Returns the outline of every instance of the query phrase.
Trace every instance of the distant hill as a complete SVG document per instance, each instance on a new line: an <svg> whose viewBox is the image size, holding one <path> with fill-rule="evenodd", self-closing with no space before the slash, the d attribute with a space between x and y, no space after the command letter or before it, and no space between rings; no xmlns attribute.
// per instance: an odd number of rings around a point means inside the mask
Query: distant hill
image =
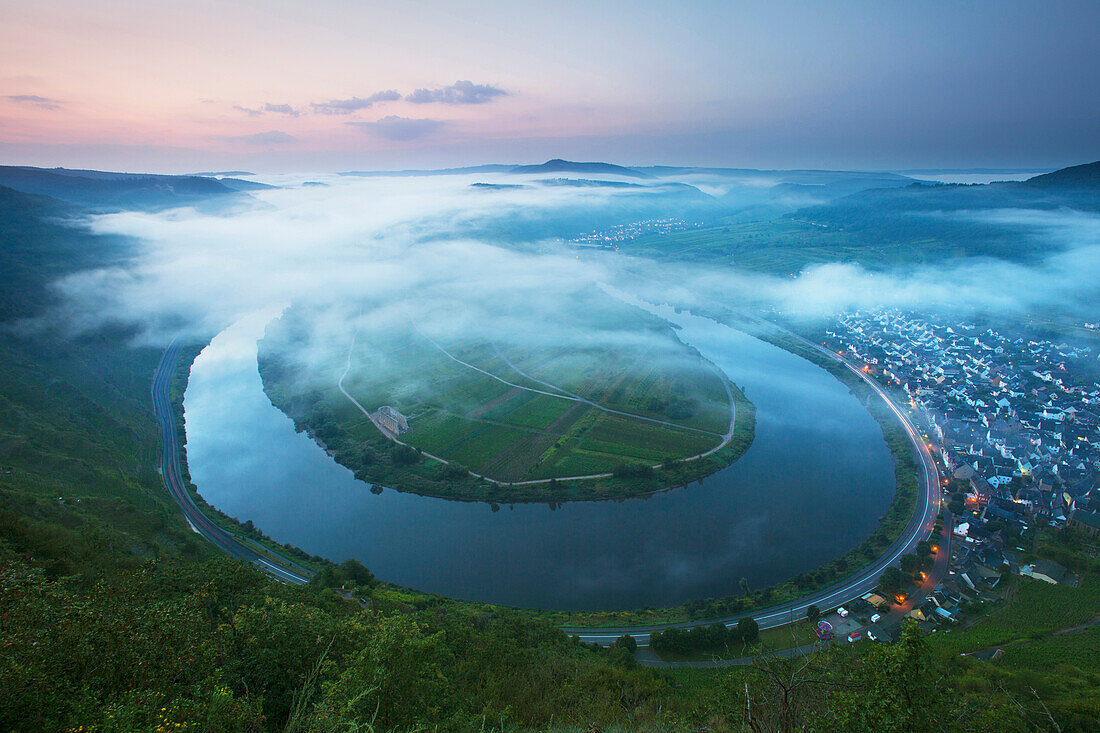
<svg viewBox="0 0 1100 733"><path fill-rule="evenodd" d="M217 171L197 172L189 175L204 177L225 177L248 176L255 176L254 172L235 170L237 171Z"/></svg>
<svg viewBox="0 0 1100 733"><path fill-rule="evenodd" d="M997 168L979 167L977 168L934 168L904 169L895 172L906 176L915 175L925 176L971 174L978 175L1009 175L1031 173L1036 175L1051 172L1051 168Z"/></svg>
<svg viewBox="0 0 1100 733"><path fill-rule="evenodd" d="M914 213L939 215L948 212L970 212L1007 208L1048 210L1066 208L1088 211L1100 211L1100 162L1061 169L1023 181L994 182L985 184L948 184L916 182L909 185L867 189L821 205L802 208L790 217L851 229L862 229L871 225L882 226L888 219L894 228L915 230L929 225L912 218ZM943 221L935 226L945 226Z"/></svg>
<svg viewBox="0 0 1100 733"><path fill-rule="evenodd" d="M83 227L71 226L66 222L79 220L89 212L80 207L45 196L24 193L0 185L0 270L3 274L4 287L0 289L0 323L14 317L25 317L40 310L49 298L47 283L74 270L102 263L103 245L109 238L94 236Z"/></svg>
<svg viewBox="0 0 1100 733"><path fill-rule="evenodd" d="M894 172L809 169L753 169L685 166L647 166L632 169L647 174L662 177L689 175L699 175L716 176L734 179L758 179L764 177L773 178L783 182L809 184L825 184L841 180L913 182L911 178Z"/></svg>
<svg viewBox="0 0 1100 733"><path fill-rule="evenodd" d="M1093 189L1100 190L1100 161L1064 168L1053 172L1033 177L1024 182L1028 186L1046 188L1085 189Z"/></svg>
<svg viewBox="0 0 1100 733"><path fill-rule="evenodd" d="M350 171L340 172L336 175L356 177L403 177L449 175L459 175L489 173L506 173L515 168L515 164L483 164L485 165L439 169L414 169L398 170Z"/></svg>
<svg viewBox="0 0 1100 733"><path fill-rule="evenodd" d="M538 183L544 186L577 187L580 188L600 188L633 189L639 190L647 188L641 184L618 181L610 181L590 179L558 178L540 179Z"/></svg>
<svg viewBox="0 0 1100 733"><path fill-rule="evenodd" d="M507 172L514 174L571 173L599 174L616 175L635 178L653 178L651 175L634 169L602 162L576 162L559 159L553 159L539 165L530 165L516 166Z"/></svg>
<svg viewBox="0 0 1100 733"><path fill-rule="evenodd" d="M239 200L244 191L268 186L238 179L217 179L199 176L180 176L124 173L66 169L46 169L30 167L0 166L0 185L26 193L42 195L87 207L97 211L113 211L125 209L155 210L213 202L227 204Z"/></svg>
<svg viewBox="0 0 1100 733"><path fill-rule="evenodd" d="M645 236L619 246L625 251L636 256L722 264L787 276L811 265L832 262L854 262L879 271L903 264L936 263L973 257L993 258L1017 262L1036 262L1065 244L1036 230L1019 212L1058 212L1068 210L1100 212L1100 162L1038 175L1030 180L975 184L905 183L905 177L886 178L888 185L835 197L843 188L873 180L876 174L858 174L850 178L829 172L777 172L774 177L755 172L758 181L785 180L763 189L760 203L707 225L682 232ZM739 190L725 198L742 194Z"/></svg>
<svg viewBox="0 0 1100 733"><path fill-rule="evenodd" d="M234 191L242 192L247 191L273 190L280 187L253 181L228 177L215 179L224 186Z"/></svg>

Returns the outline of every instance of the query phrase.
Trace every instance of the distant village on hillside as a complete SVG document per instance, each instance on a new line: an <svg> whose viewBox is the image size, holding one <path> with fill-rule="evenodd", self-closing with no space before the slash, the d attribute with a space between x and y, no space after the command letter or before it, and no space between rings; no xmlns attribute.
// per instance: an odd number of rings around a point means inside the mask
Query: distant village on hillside
<svg viewBox="0 0 1100 733"><path fill-rule="evenodd" d="M704 224L697 222L690 222L675 218L665 218L663 219L652 219L614 226L575 237L567 242L570 246L618 250L618 244L638 239L643 236L658 234L666 234L700 228Z"/></svg>

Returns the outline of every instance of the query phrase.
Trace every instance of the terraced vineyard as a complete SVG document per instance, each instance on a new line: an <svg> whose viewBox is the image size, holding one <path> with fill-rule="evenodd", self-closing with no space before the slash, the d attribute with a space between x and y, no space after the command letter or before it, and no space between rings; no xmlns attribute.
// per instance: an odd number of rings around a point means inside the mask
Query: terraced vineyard
<svg viewBox="0 0 1100 733"><path fill-rule="evenodd" d="M499 483L543 482L606 474L637 476L651 474L654 468L710 452L728 444L735 402L741 396L718 369L680 341L667 323L594 290L571 302L567 310L548 313L509 307L507 328L455 329L449 320L446 329L421 312L396 326L365 329L327 344L322 366L302 371L289 368L295 349L311 339L309 316L291 311L269 329L261 362L269 395L293 416L313 425L332 424L356 446L374 442L380 431L336 386L342 374L342 387L368 412L389 404L408 418L409 430L398 439L424 453L444 459L455 469L468 470ZM715 471L716 465L700 463L700 470ZM526 327L514 327L518 317Z"/></svg>

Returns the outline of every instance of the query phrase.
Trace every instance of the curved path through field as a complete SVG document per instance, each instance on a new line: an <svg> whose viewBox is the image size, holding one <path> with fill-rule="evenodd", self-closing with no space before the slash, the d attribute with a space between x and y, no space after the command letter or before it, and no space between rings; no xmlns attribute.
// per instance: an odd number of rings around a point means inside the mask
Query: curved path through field
<svg viewBox="0 0 1100 733"><path fill-rule="evenodd" d="M557 393L548 392L510 382L493 373L462 360L455 356L433 339L420 331L414 324L414 329L444 355L453 361L511 387L543 395L580 403L604 412L675 428L697 432L718 437L717 433L676 423L609 408L587 399L558 386L535 378L521 370L505 357L493 343L493 346L499 356L515 371L527 379L557 391ZM731 427L725 438L726 443L732 437L733 416L734 404L732 394L723 378L731 408Z"/></svg>
<svg viewBox="0 0 1100 733"><path fill-rule="evenodd" d="M503 360L520 375L560 393L553 393L510 382L488 371L460 359L452 354L433 339L425 334L413 323L414 330L448 358L455 362L511 387L543 395L581 403L607 413L650 422L670 427L693 431L721 438L720 442L709 450L680 460L685 461L694 461L711 455L729 444L735 432L736 416L736 404L727 377L720 375L729 400L730 414L729 428L725 434L720 436L713 432L617 410L605 407L550 383L531 377L513 364L493 345ZM339 391L374 424L376 428L392 441L401 445L408 445L386 427L345 389L344 382L352 367L352 355L357 337L353 335L347 358L346 367L336 383ZM611 472L509 482L496 479L468 470L469 475L503 486L522 486L548 483L552 481L586 480L613 477ZM421 455L445 465L449 465L449 460L420 450ZM664 464L655 464L652 468L659 468Z"/></svg>

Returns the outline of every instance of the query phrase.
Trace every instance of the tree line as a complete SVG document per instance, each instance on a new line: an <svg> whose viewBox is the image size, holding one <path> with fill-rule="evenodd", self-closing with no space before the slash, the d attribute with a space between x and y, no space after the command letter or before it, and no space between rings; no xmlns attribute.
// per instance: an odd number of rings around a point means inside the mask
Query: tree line
<svg viewBox="0 0 1100 733"><path fill-rule="evenodd" d="M695 652L715 650L756 643L759 638L759 625L753 618L743 618L734 626L728 627L719 622L690 628L672 627L660 632L653 633L650 638L650 647L661 654L668 653L684 655Z"/></svg>

